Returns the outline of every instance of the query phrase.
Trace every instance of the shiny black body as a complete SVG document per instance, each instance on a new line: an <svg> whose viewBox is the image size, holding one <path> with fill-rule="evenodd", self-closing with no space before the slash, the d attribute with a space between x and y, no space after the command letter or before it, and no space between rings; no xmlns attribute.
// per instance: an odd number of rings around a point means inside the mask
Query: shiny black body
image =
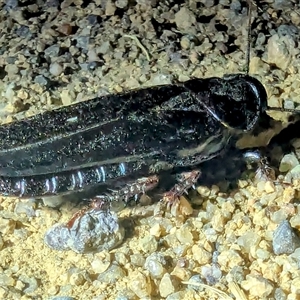
<svg viewBox="0 0 300 300"><path fill-rule="evenodd" d="M123 181L126 177L135 178L144 177L177 167L195 166L220 154L227 145L233 135L252 130L267 107L267 96L264 88L259 81L249 75L232 75L222 78L192 79L186 82L172 85L160 86L130 91L122 94L114 94L93 99L51 111L17 122L0 126L0 194L11 196L32 197L62 194L100 184L112 185L119 180Z"/></svg>

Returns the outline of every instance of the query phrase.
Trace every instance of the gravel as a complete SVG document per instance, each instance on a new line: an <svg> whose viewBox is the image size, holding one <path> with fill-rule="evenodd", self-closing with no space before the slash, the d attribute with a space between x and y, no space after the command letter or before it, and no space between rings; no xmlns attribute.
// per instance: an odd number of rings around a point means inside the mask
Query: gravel
<svg viewBox="0 0 300 300"><path fill-rule="evenodd" d="M46 232L44 239L45 244L51 248L57 250L64 250L71 249L78 253L84 253L97 252L105 250L110 250L116 247L123 241L125 232L123 227L121 226L117 217L115 214L109 211L99 210L92 210L77 218L69 227L65 224L56 224Z"/></svg>
<svg viewBox="0 0 300 300"><path fill-rule="evenodd" d="M189 194L193 209L185 199L176 209L168 211L159 203L148 207L126 208L117 214L99 211L78 218L70 228L65 224L78 209L72 202L54 201L61 208L55 209L13 198L3 198L1 202L0 223L0 299L36 298L41 299L93 299L210 299L220 298L220 292L242 299L297 299L300 293L299 249L300 209L299 202L299 138L292 137L293 141L278 142L270 151L272 166L279 167L281 172L275 182L261 180L255 182L253 172L242 172L234 153L222 158L220 163L203 165L198 195ZM209 77L245 71L245 62L247 13L244 1L184 1L148 1L144 0L64 1L51 0L34 2L7 0L0 4L0 109L1 124L9 122L101 95L160 84L169 84L195 77ZM300 105L299 6L293 1L269 1L253 6L250 73L263 83L268 93L269 106L295 108ZM281 129L248 137L237 145L243 149L246 142L254 147L268 144ZM280 112L269 112L275 120L287 121L287 115ZM46 231L47 242L54 250L44 244L43 238ZM261 140L259 145L253 142L253 138Z"/></svg>

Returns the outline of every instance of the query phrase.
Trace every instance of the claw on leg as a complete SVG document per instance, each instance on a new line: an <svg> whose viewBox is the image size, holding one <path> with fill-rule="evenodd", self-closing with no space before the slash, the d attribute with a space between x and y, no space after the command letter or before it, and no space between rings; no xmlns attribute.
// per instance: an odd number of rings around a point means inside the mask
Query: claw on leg
<svg viewBox="0 0 300 300"><path fill-rule="evenodd" d="M181 200L180 201L182 195L187 194L188 194L188 190L194 186L201 174L202 173L198 170L194 170L190 172L185 172L180 174L177 176L178 180L178 182L170 191L165 193L163 196L162 201L166 204L168 209L172 209L173 206L179 204Z"/></svg>

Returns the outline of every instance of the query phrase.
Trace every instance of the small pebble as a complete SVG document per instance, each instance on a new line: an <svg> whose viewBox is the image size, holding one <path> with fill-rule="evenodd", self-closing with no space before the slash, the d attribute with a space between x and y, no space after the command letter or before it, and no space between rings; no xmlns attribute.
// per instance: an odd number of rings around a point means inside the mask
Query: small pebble
<svg viewBox="0 0 300 300"><path fill-rule="evenodd" d="M213 264L210 266L203 266L201 272L202 277L205 279L208 285L214 285L218 282L219 282L222 276L222 272L218 265L217 264Z"/></svg>
<svg viewBox="0 0 300 300"><path fill-rule="evenodd" d="M203 280L199 274L195 274L197 275L193 275L188 281L191 283L188 286L188 288L199 292L203 291L204 287L200 285L203 285L204 284ZM194 283L196 284L193 284Z"/></svg>
<svg viewBox="0 0 300 300"><path fill-rule="evenodd" d="M73 286L78 286L83 285L86 281L86 280L83 274L79 273L75 273L71 275L69 280L70 284L75 285Z"/></svg>
<svg viewBox="0 0 300 300"><path fill-rule="evenodd" d="M166 271L164 267L164 265L166 265L165 257L158 253L154 253L152 254L146 258L146 261L144 266L154 278L162 278L163 275Z"/></svg>
<svg viewBox="0 0 300 300"><path fill-rule="evenodd" d="M32 217L36 216L36 212L35 211L36 205L35 201L28 200L26 201L18 202L15 207L14 212L17 214L22 214L22 213L26 214L27 217Z"/></svg>
<svg viewBox="0 0 300 300"><path fill-rule="evenodd" d="M160 237L162 232L160 224L157 223L151 227L150 230L150 234L157 238Z"/></svg>
<svg viewBox="0 0 300 300"><path fill-rule="evenodd" d="M159 284L159 292L161 296L162 297L164 298L171 294L175 292L175 287L173 283L173 281L170 274L166 273L162 278Z"/></svg>
<svg viewBox="0 0 300 300"><path fill-rule="evenodd" d="M123 9L127 7L128 3L128 0L116 0L115 3L116 7Z"/></svg>
<svg viewBox="0 0 300 300"><path fill-rule="evenodd" d="M193 24L196 24L196 18L193 12L187 8L186 7L182 7L175 15L175 22L178 29L179 30L184 32L185 33L191 33L193 34L195 30Z"/></svg>
<svg viewBox="0 0 300 300"><path fill-rule="evenodd" d="M16 9L18 7L19 1L17 0L8 0L3 2L5 2L5 9L9 11L12 10Z"/></svg>
<svg viewBox="0 0 300 300"><path fill-rule="evenodd" d="M140 242L140 246L142 251L146 253L152 253L156 251L158 246L158 244L154 236L149 235L149 236L144 237Z"/></svg>
<svg viewBox="0 0 300 300"><path fill-rule="evenodd" d="M100 252L100 251L113 249L122 242L125 234L125 230L119 223L117 216L113 212L98 210L93 210L75 220L71 228L67 228L64 224L58 224L49 229L46 233L44 239L45 244L51 248L57 250L67 250L69 248L78 253Z"/></svg>
<svg viewBox="0 0 300 300"><path fill-rule="evenodd" d="M139 271L137 270L131 273L130 276L129 286L132 291L140 298L147 298L151 295L152 289L150 278L149 278Z"/></svg>
<svg viewBox="0 0 300 300"><path fill-rule="evenodd" d="M0 286L14 286L15 284L15 279L5 274L0 274Z"/></svg>
<svg viewBox="0 0 300 300"><path fill-rule="evenodd" d="M281 222L273 234L273 240L272 244L273 246L273 250L276 255L286 254L290 254L294 252L296 248L300 247L300 239L296 234L290 224L289 221L285 220L285 221Z"/></svg>
<svg viewBox="0 0 300 300"><path fill-rule="evenodd" d="M59 76L63 71L63 66L62 68L61 64L55 62L51 64L50 65L49 72L54 76Z"/></svg>
<svg viewBox="0 0 300 300"><path fill-rule="evenodd" d="M34 82L40 84L42 86L47 86L49 83L49 78L48 80L45 76L41 75L37 75L34 79Z"/></svg>
<svg viewBox="0 0 300 300"><path fill-rule="evenodd" d="M241 286L244 290L249 291L249 294L253 297L258 297L258 299L264 299L271 295L273 291L273 286L270 282L270 281L266 279L261 276L255 276L250 274L246 276L246 280L245 280L241 282Z"/></svg>
<svg viewBox="0 0 300 300"><path fill-rule="evenodd" d="M210 261L212 257L212 254L205 250L202 246L198 245L193 245L192 248L193 258L201 265L208 264Z"/></svg>
<svg viewBox="0 0 300 300"><path fill-rule="evenodd" d="M298 165L299 165L299 162L295 154L286 154L282 159L280 163L279 170L281 172L287 172L291 170Z"/></svg>
<svg viewBox="0 0 300 300"><path fill-rule="evenodd" d="M61 204L65 202L65 198L61 196L52 196L43 198L42 199L44 205L52 208L56 208L60 206Z"/></svg>
<svg viewBox="0 0 300 300"><path fill-rule="evenodd" d="M57 45L55 44L50 46L44 50L45 55L51 58L56 57L58 57L60 54L60 50L61 52L59 45Z"/></svg>
<svg viewBox="0 0 300 300"><path fill-rule="evenodd" d="M115 264L112 264L106 271L100 274L99 275L97 278L100 282L103 282L111 284L115 283L120 280L126 276L126 273L124 269L119 266Z"/></svg>
<svg viewBox="0 0 300 300"><path fill-rule="evenodd" d="M58 31L63 34L67 36L71 34L72 32L72 25L68 24L64 24L60 25L57 29L57 31Z"/></svg>
<svg viewBox="0 0 300 300"><path fill-rule="evenodd" d="M293 179L294 180L300 179L300 165L298 165L296 166L287 173L284 179L285 182L292 183Z"/></svg>
<svg viewBox="0 0 300 300"><path fill-rule="evenodd" d="M15 229L16 225L16 221L12 219L8 219L6 218L0 217L0 233L3 233L1 234L6 235L12 233Z"/></svg>
<svg viewBox="0 0 300 300"><path fill-rule="evenodd" d="M175 233L177 238L180 242L180 243L185 244L192 244L193 242L193 236L191 232L191 227L186 225L182 225Z"/></svg>
<svg viewBox="0 0 300 300"><path fill-rule="evenodd" d="M106 271L110 265L112 260L110 255L108 252L104 251L102 251L99 255L95 255L94 258L94 259L91 263L91 265L92 269L95 273L100 274Z"/></svg>
<svg viewBox="0 0 300 300"><path fill-rule="evenodd" d="M273 182L271 181L266 181L265 186L264 188L266 193L269 194L275 192L275 187Z"/></svg>

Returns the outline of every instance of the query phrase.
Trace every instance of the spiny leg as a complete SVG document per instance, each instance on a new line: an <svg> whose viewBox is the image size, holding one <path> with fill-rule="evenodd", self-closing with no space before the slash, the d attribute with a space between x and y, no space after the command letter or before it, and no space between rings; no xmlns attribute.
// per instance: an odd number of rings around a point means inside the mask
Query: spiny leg
<svg viewBox="0 0 300 300"><path fill-rule="evenodd" d="M177 176L178 183L174 185L174 187L169 191L164 194L163 197L162 201L166 203L169 208L171 206L179 200L180 196L181 196L186 193L191 188L195 188L194 184L195 185L197 181L201 174L202 173L198 170L192 170L194 171L180 173Z"/></svg>
<svg viewBox="0 0 300 300"><path fill-rule="evenodd" d="M129 200L134 197L135 201L137 201L141 195L152 189L157 185L159 180L157 175L152 175L154 176L140 178L131 184L127 184L122 188L118 190L111 190L110 194L103 195L99 195L95 197L90 201L89 205L84 207L80 210L75 213L67 223L66 227L70 229L78 218L81 218L84 214L89 213L93 211L104 209L110 207L111 203L116 202L120 202L122 201L128 204Z"/></svg>
<svg viewBox="0 0 300 300"><path fill-rule="evenodd" d="M252 164L256 164L257 168L256 173L256 179L259 180L263 179L266 180L270 180L275 181L275 175L274 171L269 165L267 157L263 154L261 150L257 149L253 149L255 150L249 150L244 153L243 156L246 162L247 163L251 165Z"/></svg>

